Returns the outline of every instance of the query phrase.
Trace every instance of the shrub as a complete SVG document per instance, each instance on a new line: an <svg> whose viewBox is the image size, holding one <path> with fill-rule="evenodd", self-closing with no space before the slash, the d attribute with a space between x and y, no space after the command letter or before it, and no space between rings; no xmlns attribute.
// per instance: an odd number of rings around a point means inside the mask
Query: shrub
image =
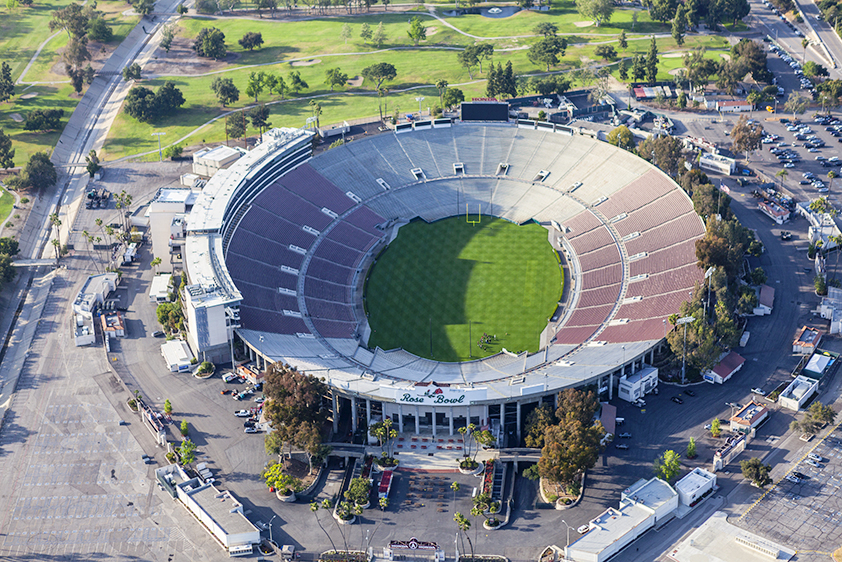
<svg viewBox="0 0 842 562"><path fill-rule="evenodd" d="M198 363L198 359L196 357L192 357L189 364L194 365Z"/></svg>
<svg viewBox="0 0 842 562"><path fill-rule="evenodd" d="M167 158L177 158L181 156L183 152L183 148L180 144L176 144L165 148L163 152L163 156Z"/></svg>
<svg viewBox="0 0 842 562"><path fill-rule="evenodd" d="M104 42L110 42L113 38L113 33L111 29L102 17L97 17L90 20L88 26L88 38L93 41Z"/></svg>
<svg viewBox="0 0 842 562"><path fill-rule="evenodd" d="M188 423L186 420L182 420L180 426L180 431L183 436L187 436L189 432L189 428Z"/></svg>
<svg viewBox="0 0 842 562"><path fill-rule="evenodd" d="M24 197L20 199L21 204L26 204L30 202L29 198L25 197Z"/></svg>
<svg viewBox="0 0 842 562"><path fill-rule="evenodd" d="M213 0L198 0L195 5L196 11L201 14L213 14L218 11L218 7L217 3Z"/></svg>

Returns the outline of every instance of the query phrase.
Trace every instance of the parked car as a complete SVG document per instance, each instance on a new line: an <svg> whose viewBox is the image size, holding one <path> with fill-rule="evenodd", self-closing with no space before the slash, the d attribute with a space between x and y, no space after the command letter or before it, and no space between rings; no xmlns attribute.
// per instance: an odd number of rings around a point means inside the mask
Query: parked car
<svg viewBox="0 0 842 562"><path fill-rule="evenodd" d="M683 400L677 396L670 397L672 401L678 404L683 404Z"/></svg>
<svg viewBox="0 0 842 562"><path fill-rule="evenodd" d="M694 391L689 389L684 391L684 394L691 397L695 397L696 395Z"/></svg>
<svg viewBox="0 0 842 562"><path fill-rule="evenodd" d="M807 455L809 459L814 461L817 462L822 462L825 460L821 456L814 453L810 453Z"/></svg>
<svg viewBox="0 0 842 562"><path fill-rule="evenodd" d="M243 425L245 427L243 428L253 427L255 426L255 422L251 420L246 420Z"/></svg>
<svg viewBox="0 0 842 562"><path fill-rule="evenodd" d="M254 427L247 427L244 429L244 433L251 434L258 433L261 431L260 430Z"/></svg>
<svg viewBox="0 0 842 562"><path fill-rule="evenodd" d="M792 474L787 474L785 478L789 481L793 483L798 484L800 483L800 479Z"/></svg>
<svg viewBox="0 0 842 562"><path fill-rule="evenodd" d="M712 427L712 425L710 424L705 424L704 426L704 430L710 430Z"/></svg>
<svg viewBox="0 0 842 562"><path fill-rule="evenodd" d="M251 413L247 410L239 410L234 413L235 416L240 417L251 417Z"/></svg>
<svg viewBox="0 0 842 562"><path fill-rule="evenodd" d="M623 450L627 450L629 449L629 445L623 443L614 444L617 449Z"/></svg>
<svg viewBox="0 0 842 562"><path fill-rule="evenodd" d="M816 468L822 468L822 465L821 465L816 461L812 459L809 459L805 461L805 463Z"/></svg>
<svg viewBox="0 0 842 562"><path fill-rule="evenodd" d="M797 471L792 471L791 474L797 478L802 479L807 479L808 477L802 473L801 473Z"/></svg>
<svg viewBox="0 0 842 562"><path fill-rule="evenodd" d="M792 235L791 232L787 231L782 231L781 234L781 239L783 240L787 240L791 239Z"/></svg>
<svg viewBox="0 0 842 562"><path fill-rule="evenodd" d="M159 330L152 332L152 336L158 338L158 337L162 337L165 335L164 331L160 330Z"/></svg>
<svg viewBox="0 0 842 562"><path fill-rule="evenodd" d="M618 437L626 439L628 439L632 437L632 434L628 432L626 432L619 434Z"/></svg>
<svg viewBox="0 0 842 562"><path fill-rule="evenodd" d="M581 534L587 533L590 529L590 528L588 524L586 524L581 526L576 530Z"/></svg>
<svg viewBox="0 0 842 562"><path fill-rule="evenodd" d="M759 388L752 388L751 391L753 393L758 394L762 396L766 395L765 394L763 390Z"/></svg>
<svg viewBox="0 0 842 562"><path fill-rule="evenodd" d="M231 393L232 392L231 389L227 389L220 391L221 396L222 395L226 395Z"/></svg>

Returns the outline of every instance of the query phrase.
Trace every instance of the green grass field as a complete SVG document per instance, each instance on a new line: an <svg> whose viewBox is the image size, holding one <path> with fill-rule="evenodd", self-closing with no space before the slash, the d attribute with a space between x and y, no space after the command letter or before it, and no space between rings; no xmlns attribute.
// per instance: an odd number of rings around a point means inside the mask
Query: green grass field
<svg viewBox="0 0 842 562"><path fill-rule="evenodd" d="M563 278L557 255L547 241L547 230L535 223L519 226L504 220L483 217L480 225L469 224L463 215L429 224L418 219L400 229L398 236L379 257L367 280L365 298L372 332L368 345L389 349L402 348L420 356L448 362L469 360L496 354L504 347L511 352L536 351L540 348L540 335L554 311L562 292ZM496 337L482 349L477 344L484 334Z"/></svg>

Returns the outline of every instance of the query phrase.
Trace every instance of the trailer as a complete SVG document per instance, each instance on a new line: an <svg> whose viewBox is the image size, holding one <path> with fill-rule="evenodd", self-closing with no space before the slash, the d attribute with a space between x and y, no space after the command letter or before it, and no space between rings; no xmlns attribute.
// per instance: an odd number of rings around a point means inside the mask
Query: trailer
<svg viewBox="0 0 842 562"><path fill-rule="evenodd" d="M378 497L381 499L387 499L390 492L393 478L393 470L388 470L383 472L380 482L378 492Z"/></svg>

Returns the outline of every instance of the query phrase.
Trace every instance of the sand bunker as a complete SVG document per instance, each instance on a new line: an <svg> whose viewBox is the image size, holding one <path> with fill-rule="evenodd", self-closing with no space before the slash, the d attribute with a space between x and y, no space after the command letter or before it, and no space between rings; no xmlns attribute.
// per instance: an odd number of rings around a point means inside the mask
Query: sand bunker
<svg viewBox="0 0 842 562"><path fill-rule="evenodd" d="M730 54L721 53L720 56L722 58L727 61L730 61L731 59L731 58Z"/></svg>
<svg viewBox="0 0 842 562"><path fill-rule="evenodd" d="M24 118L18 113L14 113L10 115L11 119L16 122L19 123L24 121Z"/></svg>
<svg viewBox="0 0 842 562"><path fill-rule="evenodd" d="M578 22L574 22L574 25L581 28L593 26L594 25L594 21L580 21Z"/></svg>
<svg viewBox="0 0 842 562"><path fill-rule="evenodd" d="M295 61L290 64L294 67L299 66L309 66L321 63L322 61L319 59L310 59L312 60L300 61Z"/></svg>
<svg viewBox="0 0 842 562"><path fill-rule="evenodd" d="M33 93L28 93L21 96L21 99L28 100L28 99L32 99L38 96L38 93L36 92L31 92Z"/></svg>
<svg viewBox="0 0 842 562"><path fill-rule="evenodd" d="M664 58L682 58L687 53L681 52L674 53L676 52L672 53L669 53L661 55L663 59Z"/></svg>
<svg viewBox="0 0 842 562"><path fill-rule="evenodd" d="M677 68L669 71L668 74L674 76L678 75L682 72L686 72L687 69L683 67L679 68Z"/></svg>
<svg viewBox="0 0 842 562"><path fill-rule="evenodd" d="M347 85L353 87L358 87L362 86L363 81L363 77L359 76L354 76L356 77L352 78L347 81Z"/></svg>
<svg viewBox="0 0 842 562"><path fill-rule="evenodd" d="M426 32L426 36L429 37L436 34L438 32L439 28L434 26L432 27L427 27Z"/></svg>

